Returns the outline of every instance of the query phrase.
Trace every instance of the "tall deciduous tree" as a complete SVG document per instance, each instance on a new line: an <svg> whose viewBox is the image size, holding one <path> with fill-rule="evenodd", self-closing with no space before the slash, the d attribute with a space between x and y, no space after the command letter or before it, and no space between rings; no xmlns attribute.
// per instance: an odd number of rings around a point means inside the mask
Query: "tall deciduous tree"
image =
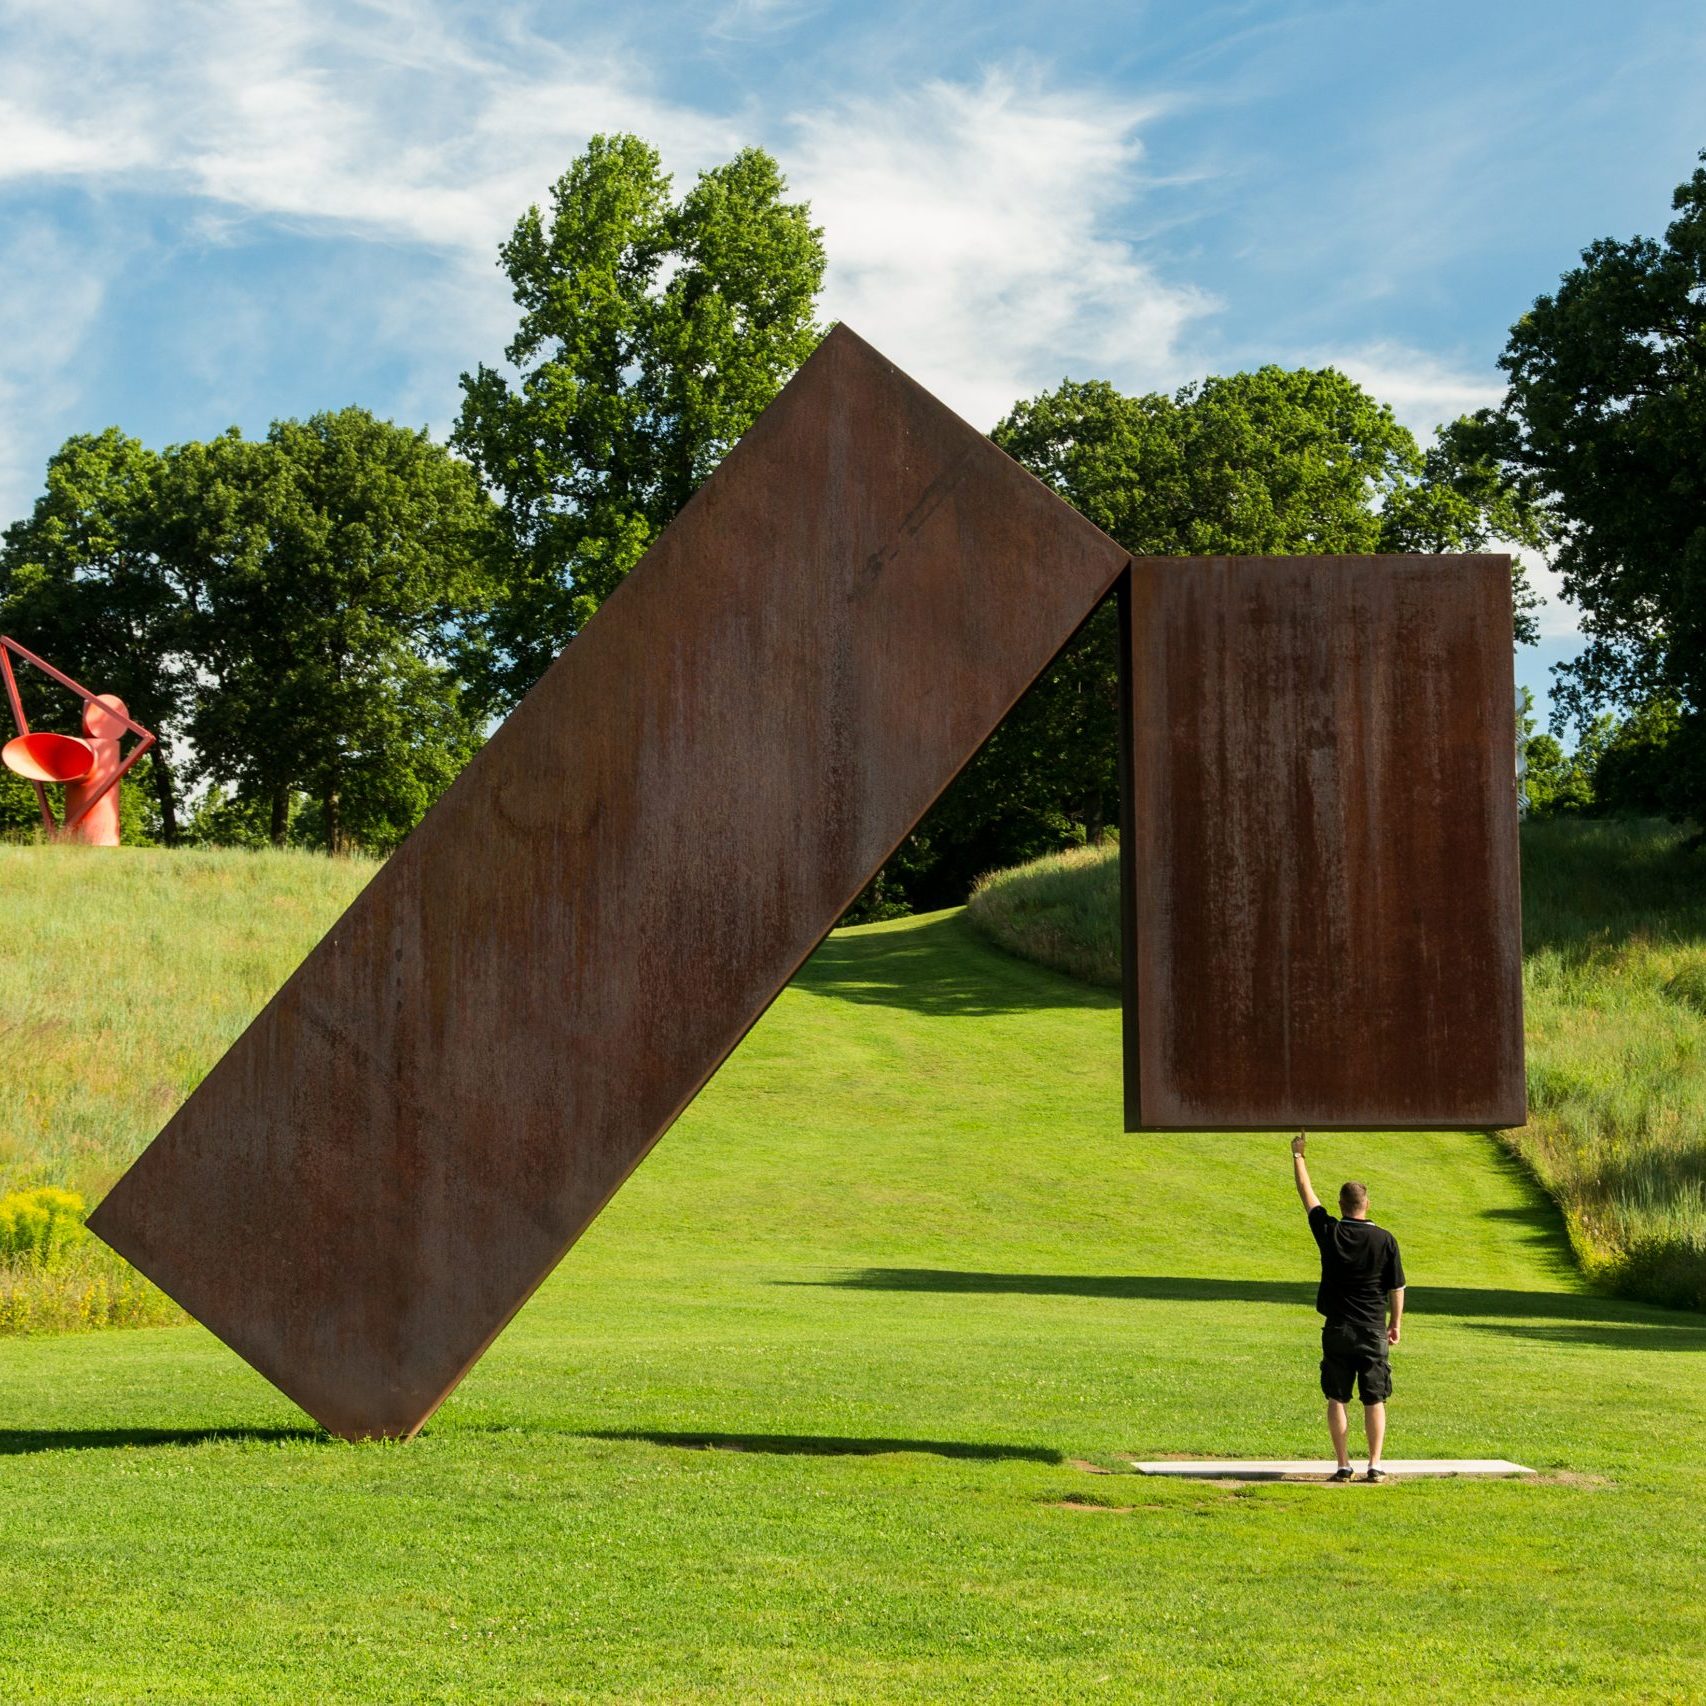
<svg viewBox="0 0 1706 1706"><path fill-rule="evenodd" d="M1501 415L1482 422L1485 436L1512 469L1539 486L1556 512L1563 538L1557 559L1566 595L1581 608L1588 644L1577 662L1563 669L1554 701L1558 716L1586 727L1606 705L1672 700L1679 711L1671 767L1670 808L1706 821L1706 167L1701 167L1673 195L1676 216L1662 240L1595 241L1575 267L1514 326L1501 361L1511 380Z"/></svg>
<svg viewBox="0 0 1706 1706"><path fill-rule="evenodd" d="M385 849L407 832L477 748L483 722L460 683L472 624L487 605L493 518L470 468L427 437L353 409L273 425L265 441L246 441L236 434L166 452L159 481L157 538L186 581L197 679L188 730L204 775L268 806L272 840L285 841L292 795L300 790L315 804L319 842L334 852L355 844Z"/></svg>
<svg viewBox="0 0 1706 1706"><path fill-rule="evenodd" d="M162 738L145 763L165 841L177 839L179 810L178 743L185 731L190 701L191 662L186 652L184 585L174 562L160 554L155 529L160 456L111 427L100 434L72 436L48 461L44 490L28 518L7 529L0 552L0 628L96 691L117 693L135 718ZM34 713L66 724L62 690L45 687L33 671L22 670L19 680Z"/></svg>
<svg viewBox="0 0 1706 1706"><path fill-rule="evenodd" d="M502 370L484 365L462 378L464 398L455 440L499 501L508 550L505 591L491 613L490 698L497 707L513 702L574 635L816 344L822 332L813 317L826 263L820 235L803 203L791 202L775 160L755 148L704 174L678 201L654 149L633 136L599 136L553 187L549 215L530 207L499 252L523 316Z"/></svg>

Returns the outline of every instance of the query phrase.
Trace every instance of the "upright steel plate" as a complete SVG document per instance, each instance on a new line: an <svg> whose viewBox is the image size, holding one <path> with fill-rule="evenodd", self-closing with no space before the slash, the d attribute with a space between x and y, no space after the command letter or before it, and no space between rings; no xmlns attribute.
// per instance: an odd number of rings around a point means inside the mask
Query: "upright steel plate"
<svg viewBox="0 0 1706 1706"><path fill-rule="evenodd" d="M1126 1065L1128 1129L1519 1126L1525 1114L1510 563L1506 557L1337 557L1135 560L1129 610L1129 810L1123 862L1127 939Z"/></svg>

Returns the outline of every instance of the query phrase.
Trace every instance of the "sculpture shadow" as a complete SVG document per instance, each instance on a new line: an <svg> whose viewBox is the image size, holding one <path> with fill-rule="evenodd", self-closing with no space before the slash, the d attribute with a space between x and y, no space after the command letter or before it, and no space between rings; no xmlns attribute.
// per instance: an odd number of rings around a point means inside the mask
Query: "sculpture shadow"
<svg viewBox="0 0 1706 1706"><path fill-rule="evenodd" d="M866 1456L905 1453L927 1454L947 1458L984 1461L1021 1460L1056 1465L1064 1460L1060 1452L1043 1446L880 1437L824 1436L774 1434L612 1429L587 1432L580 1437L646 1443L683 1449L716 1450L790 1456Z"/></svg>
<svg viewBox="0 0 1706 1706"><path fill-rule="evenodd" d="M906 932L837 933L829 936L796 974L792 985L818 996L942 1016L985 1016L1050 1008L1117 1009L1119 996L1018 960L980 941L956 914L947 914Z"/></svg>
<svg viewBox="0 0 1706 1706"><path fill-rule="evenodd" d="M134 1447L183 1447L230 1442L279 1443L288 1441L329 1442L332 1437L315 1425L291 1427L264 1427L166 1428L148 1427L128 1428L0 1429L0 1457L66 1450L101 1450Z"/></svg>
<svg viewBox="0 0 1706 1706"><path fill-rule="evenodd" d="M1315 1282L1178 1276L1023 1273L911 1268L867 1268L828 1280L777 1281L773 1283L858 1290L1062 1296L1160 1302L1262 1304L1314 1307ZM1623 1303L1594 1294L1411 1284L1407 1289L1407 1317L1438 1316L1501 1318L1506 1321L1552 1320L1587 1324L1587 1331L1607 1325L1630 1337L1616 1342L1660 1348L1667 1336L1676 1340L1674 1348L1691 1348L1681 1340L1706 1336L1706 1325L1691 1313Z"/></svg>
<svg viewBox="0 0 1706 1706"><path fill-rule="evenodd" d="M1521 1246L1551 1274L1567 1284L1579 1273L1569 1252L1568 1234L1561 1211L1551 1199L1531 1195L1533 1188L1525 1178L1517 1181L1528 1200L1519 1205L1484 1209L1479 1212L1482 1219L1501 1223L1513 1229ZM1515 1171L1517 1165L1507 1157L1500 1157L1501 1165Z"/></svg>
<svg viewBox="0 0 1706 1706"><path fill-rule="evenodd" d="M1557 1324L1534 1324L1472 1321L1467 1324L1472 1330L1563 1346L1590 1347L1642 1351L1706 1352L1706 1326L1605 1322Z"/></svg>

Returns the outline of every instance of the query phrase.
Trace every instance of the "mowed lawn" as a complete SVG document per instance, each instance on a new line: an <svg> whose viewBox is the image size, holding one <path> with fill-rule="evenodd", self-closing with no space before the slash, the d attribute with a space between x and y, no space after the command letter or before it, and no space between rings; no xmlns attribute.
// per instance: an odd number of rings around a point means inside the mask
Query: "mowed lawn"
<svg viewBox="0 0 1706 1706"><path fill-rule="evenodd" d="M1322 1455L1309 1242L1281 1136L1137 1137L1119 1133L1117 1008L1108 997L985 947L951 914L836 934L414 1444L332 1443L199 1327L0 1342L0 1700L557 1702L579 1700L1686 1701L1706 1696L1706 1318L1603 1300L1581 1288L1553 1211L1491 1140L1475 1135L1323 1136L1310 1144L1318 1184L1360 1175L1403 1244L1412 1286L1392 1408L1391 1455L1506 1455L1545 1472L1538 1482L1218 1486L1106 1474L1134 1455Z"/></svg>

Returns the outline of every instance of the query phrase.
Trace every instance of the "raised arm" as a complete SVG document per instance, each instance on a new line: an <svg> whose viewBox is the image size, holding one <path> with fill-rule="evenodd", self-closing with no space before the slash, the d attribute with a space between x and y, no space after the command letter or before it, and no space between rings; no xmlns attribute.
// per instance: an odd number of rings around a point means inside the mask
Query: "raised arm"
<svg viewBox="0 0 1706 1706"><path fill-rule="evenodd" d="M1307 1212L1312 1211L1320 1205L1312 1187L1304 1155L1306 1140L1305 1135L1301 1130L1291 1143L1294 1166L1294 1180L1300 1198Z"/></svg>

